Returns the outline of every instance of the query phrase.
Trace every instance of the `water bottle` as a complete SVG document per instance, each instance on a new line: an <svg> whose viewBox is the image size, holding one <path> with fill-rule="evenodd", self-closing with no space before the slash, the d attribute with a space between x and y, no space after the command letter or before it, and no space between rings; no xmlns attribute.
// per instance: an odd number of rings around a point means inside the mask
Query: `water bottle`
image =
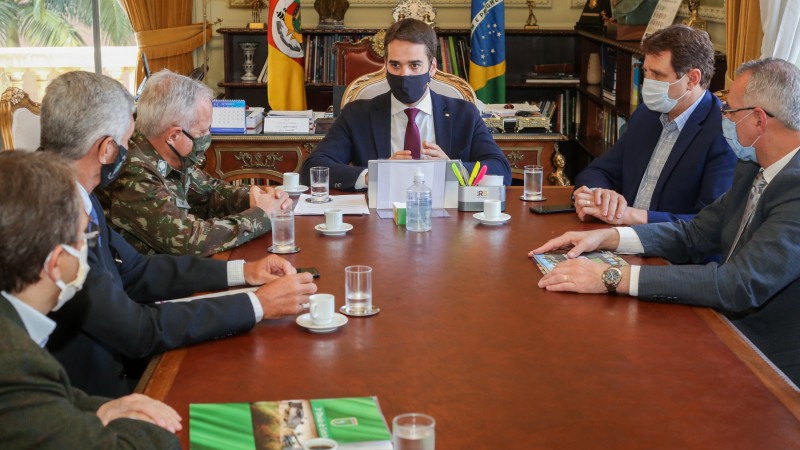
<svg viewBox="0 0 800 450"><path fill-rule="evenodd" d="M424 182L424 175L419 169L414 176L414 184L407 190L406 203L406 227L408 231L419 232L431 231L432 226L431 220L432 214L432 196L431 189L426 186Z"/></svg>

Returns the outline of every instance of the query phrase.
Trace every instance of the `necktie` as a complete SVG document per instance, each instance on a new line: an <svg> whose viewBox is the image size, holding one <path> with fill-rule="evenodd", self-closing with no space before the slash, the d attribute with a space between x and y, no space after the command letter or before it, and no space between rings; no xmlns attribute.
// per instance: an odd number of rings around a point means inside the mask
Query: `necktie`
<svg viewBox="0 0 800 450"><path fill-rule="evenodd" d="M767 181L763 178L763 168L757 175L754 180L745 210L736 236L732 244L725 261L727 262L736 247L743 232L751 221L754 210L763 191L767 185Z"/></svg>
<svg viewBox="0 0 800 450"><path fill-rule="evenodd" d="M404 149L412 151L411 152L412 159L418 160L421 159L421 142L419 130L415 121L415 117L420 110L416 108L405 108L405 113L408 117L408 121L405 134Z"/></svg>

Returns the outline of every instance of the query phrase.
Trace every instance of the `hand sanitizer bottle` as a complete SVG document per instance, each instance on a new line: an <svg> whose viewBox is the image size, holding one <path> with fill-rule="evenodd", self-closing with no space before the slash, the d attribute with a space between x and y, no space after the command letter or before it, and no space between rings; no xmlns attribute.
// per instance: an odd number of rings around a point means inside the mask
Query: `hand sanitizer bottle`
<svg viewBox="0 0 800 450"><path fill-rule="evenodd" d="M424 184L424 174L419 169L414 176L414 184L407 190L406 203L406 227L408 231L419 232L423 232L430 231L432 227L432 196L431 189Z"/></svg>

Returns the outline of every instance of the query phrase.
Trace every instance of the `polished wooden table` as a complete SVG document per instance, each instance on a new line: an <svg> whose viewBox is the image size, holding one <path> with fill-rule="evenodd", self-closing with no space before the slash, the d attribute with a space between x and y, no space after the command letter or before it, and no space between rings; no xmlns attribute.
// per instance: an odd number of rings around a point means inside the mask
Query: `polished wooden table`
<svg viewBox="0 0 800 450"><path fill-rule="evenodd" d="M188 449L188 404L377 395L387 419L404 412L424 412L436 417L437 449L666 448L718 448L777 449L800 448L800 396L714 312L706 309L644 302L626 297L549 293L536 287L541 274L526 255L529 250L567 229L590 229L601 225L580 223L574 214L531 215L517 188L509 188L507 211L512 217L507 225L495 227L480 226L470 213L450 212L450 217L434 219L431 233L411 233L376 215L344 217L355 228L343 237L326 237L312 230L322 217L297 217L297 243L303 250L287 258L297 267L315 266L320 270L319 291L336 295L338 308L344 301L344 266L363 263L374 267L374 304L382 308L379 316L353 319L335 334L309 334L290 318L261 323L248 333L170 352L153 361L138 390L169 403L184 417L185 427L179 438ZM267 235L230 253L231 258L255 259L264 256L271 239ZM567 200L570 188L545 188L549 204ZM630 257L632 263L659 263Z"/></svg>

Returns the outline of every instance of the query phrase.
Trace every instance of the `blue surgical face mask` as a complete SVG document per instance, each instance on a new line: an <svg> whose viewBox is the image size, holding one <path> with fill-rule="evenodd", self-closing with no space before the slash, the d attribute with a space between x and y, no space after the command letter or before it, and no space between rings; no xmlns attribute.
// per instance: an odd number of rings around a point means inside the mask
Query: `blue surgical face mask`
<svg viewBox="0 0 800 450"><path fill-rule="evenodd" d="M647 78L644 79L642 90L642 99L646 106L652 111L662 113L668 113L674 108L678 101L682 98L689 92L688 90L676 100L669 97L669 87L679 82L687 75L685 74L681 78L672 83L665 82Z"/></svg>
<svg viewBox="0 0 800 450"><path fill-rule="evenodd" d="M738 141L737 124L752 114L754 112L752 111L737 122L732 121L726 117L722 117L722 127L723 135L731 148L740 160L756 162L757 164L757 156L753 145L760 139L760 135L750 146L744 146Z"/></svg>

